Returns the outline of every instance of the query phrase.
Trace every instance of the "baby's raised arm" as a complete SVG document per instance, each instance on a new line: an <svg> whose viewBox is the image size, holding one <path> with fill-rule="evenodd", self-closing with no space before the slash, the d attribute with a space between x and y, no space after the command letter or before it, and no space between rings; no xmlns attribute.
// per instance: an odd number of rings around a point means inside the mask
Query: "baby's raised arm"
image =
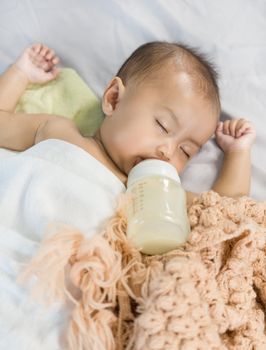
<svg viewBox="0 0 266 350"><path fill-rule="evenodd" d="M218 176L212 188L212 190L218 193L222 196L234 197L247 196L250 194L251 166L251 148L256 136L255 128L251 122L242 118L240 119L234 119L219 123L216 130L216 139L217 143L224 152L224 157L222 167ZM199 196L198 194L190 192L186 192L187 196L187 204L192 204L194 198Z"/></svg>
<svg viewBox="0 0 266 350"><path fill-rule="evenodd" d="M0 147L18 151L22 151L30 147L35 144L36 138L40 130L48 123L54 122L59 123L64 123L64 126L72 126L73 122L66 118L58 116L46 114L27 114L19 113L15 114L14 110L19 99L27 87L29 83L36 83L40 84L45 83L54 79L58 76L59 70L57 66L59 59L52 50L40 44L36 44L25 49L22 54L13 65L8 68L0 78Z"/></svg>
<svg viewBox="0 0 266 350"><path fill-rule="evenodd" d="M226 120L225 122L220 122L216 130L216 139L218 144L224 153L224 158L222 167L219 175L212 189L222 195L233 197L237 197L245 195L249 195L250 191L251 165L251 148L256 136L255 129L251 122L241 118L241 119Z"/></svg>
<svg viewBox="0 0 266 350"><path fill-rule="evenodd" d="M0 109L6 111L14 111L14 110L19 99L29 83L43 84L56 78L60 72L57 66L59 59L55 54L54 51L40 44L35 44L25 49L19 57L5 72L0 78Z"/></svg>

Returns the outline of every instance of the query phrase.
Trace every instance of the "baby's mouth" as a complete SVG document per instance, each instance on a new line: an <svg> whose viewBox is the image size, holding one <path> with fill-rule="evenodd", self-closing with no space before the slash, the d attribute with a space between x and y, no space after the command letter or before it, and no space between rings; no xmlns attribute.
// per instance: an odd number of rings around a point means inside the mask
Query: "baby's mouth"
<svg viewBox="0 0 266 350"><path fill-rule="evenodd" d="M144 157L146 158L141 157L137 157L135 161L134 162L132 167L136 166L136 165L142 161L149 159L159 159L158 157L150 156L148 157Z"/></svg>
<svg viewBox="0 0 266 350"><path fill-rule="evenodd" d="M133 167L137 165L139 163L145 159L141 157L137 157L133 164Z"/></svg>

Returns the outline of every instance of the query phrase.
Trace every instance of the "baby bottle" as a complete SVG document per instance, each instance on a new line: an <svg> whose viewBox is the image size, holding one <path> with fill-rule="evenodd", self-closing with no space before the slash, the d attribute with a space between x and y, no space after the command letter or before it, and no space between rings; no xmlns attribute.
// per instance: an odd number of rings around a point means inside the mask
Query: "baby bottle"
<svg viewBox="0 0 266 350"><path fill-rule="evenodd" d="M184 243L189 235L190 229L186 208L186 195L184 190L181 185L177 171L172 165L164 161L159 160L149 159L141 162L132 168L128 176L127 185L127 194L129 194L129 200L127 206L127 219L128 223L127 230L127 236L136 247L143 253L152 255L165 253L176 248Z"/></svg>

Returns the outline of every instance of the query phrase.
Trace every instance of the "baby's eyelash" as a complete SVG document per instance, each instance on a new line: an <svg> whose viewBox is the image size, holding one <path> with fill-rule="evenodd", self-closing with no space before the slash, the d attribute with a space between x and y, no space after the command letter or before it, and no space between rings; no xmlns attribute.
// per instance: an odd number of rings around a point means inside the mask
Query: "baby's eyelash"
<svg viewBox="0 0 266 350"><path fill-rule="evenodd" d="M156 121L157 123L164 132L168 133L168 130L160 123L158 119L156 119Z"/></svg>
<svg viewBox="0 0 266 350"><path fill-rule="evenodd" d="M188 159L189 157L190 159L190 156L181 146L181 149Z"/></svg>

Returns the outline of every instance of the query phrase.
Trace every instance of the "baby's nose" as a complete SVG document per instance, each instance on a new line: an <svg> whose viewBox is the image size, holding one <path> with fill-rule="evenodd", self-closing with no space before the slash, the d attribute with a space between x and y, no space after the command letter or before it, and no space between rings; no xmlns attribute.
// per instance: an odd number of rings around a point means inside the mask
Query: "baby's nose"
<svg viewBox="0 0 266 350"><path fill-rule="evenodd" d="M157 157L161 160L163 160L169 162L170 160L170 158L163 152L165 151L159 150L157 153Z"/></svg>
<svg viewBox="0 0 266 350"><path fill-rule="evenodd" d="M158 156L161 160L170 161L172 159L174 151L174 147L173 143L169 142L168 143L161 145L157 148L157 158Z"/></svg>

